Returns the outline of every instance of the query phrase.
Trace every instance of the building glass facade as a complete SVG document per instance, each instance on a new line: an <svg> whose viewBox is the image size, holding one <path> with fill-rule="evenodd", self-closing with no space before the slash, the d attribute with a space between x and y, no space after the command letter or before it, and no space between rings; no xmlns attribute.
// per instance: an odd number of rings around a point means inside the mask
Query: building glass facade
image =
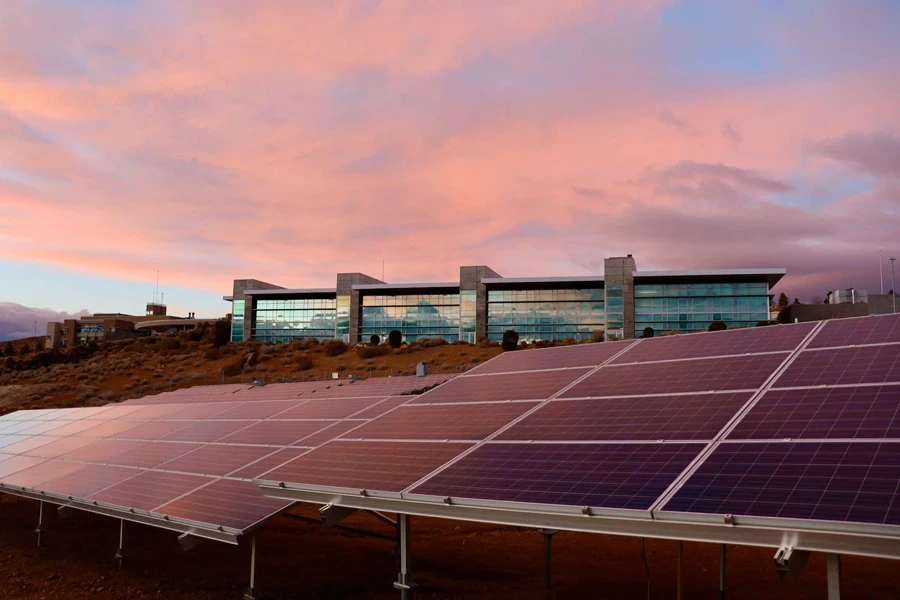
<svg viewBox="0 0 900 600"><path fill-rule="evenodd" d="M334 338L341 340L350 333L351 295L338 295L336 301L336 320L334 334Z"/></svg>
<svg viewBox="0 0 900 600"><path fill-rule="evenodd" d="M239 300L235 299L232 303L232 321L231 342L240 342L244 340L244 327L245 305L245 300Z"/></svg>
<svg viewBox="0 0 900 600"><path fill-rule="evenodd" d="M460 309L459 314L460 318L459 333L458 339L470 343L475 343L477 310L477 292L474 290L462 290L460 293Z"/></svg>
<svg viewBox="0 0 900 600"><path fill-rule="evenodd" d="M260 299L255 302L253 337L264 342L287 342L312 338L323 339L330 339L334 337L336 322L336 300L332 298L296 298L294 299Z"/></svg>
<svg viewBox="0 0 900 600"><path fill-rule="evenodd" d="M617 339L623 337L624 319L624 286L611 284L606 287L605 297L606 299L606 322L607 326L606 330L608 339Z"/></svg>
<svg viewBox="0 0 900 600"><path fill-rule="evenodd" d="M724 321L729 328L755 326L758 322L768 320L768 284L761 283L690 283L668 284L635 284L635 336L640 337L645 327L652 327L655 332L672 331L705 331L712 321Z"/></svg>
<svg viewBox="0 0 900 600"><path fill-rule="evenodd" d="M441 337L449 342L458 341L460 329L460 294L424 294L370 295L362 297L360 335L361 341L368 341L372 335L378 335L382 340L386 339L390 331L396 329L402 332L405 342L412 342L418 339Z"/></svg>
<svg viewBox="0 0 900 600"><path fill-rule="evenodd" d="M593 332L604 329L606 320L603 288L587 289L545 289L489 290L487 300L487 338L501 342L504 331L511 329L517 331L520 341L571 339L591 339Z"/></svg>

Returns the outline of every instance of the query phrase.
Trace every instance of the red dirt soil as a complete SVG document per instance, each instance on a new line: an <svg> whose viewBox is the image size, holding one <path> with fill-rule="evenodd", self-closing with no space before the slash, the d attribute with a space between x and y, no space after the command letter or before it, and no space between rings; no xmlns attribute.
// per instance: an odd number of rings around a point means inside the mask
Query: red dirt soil
<svg viewBox="0 0 900 600"><path fill-rule="evenodd" d="M208 541L186 553L181 551L174 533L128 523L126 565L119 571L114 556L118 543L118 520L79 512L64 521L47 505L42 548L36 548L37 502L3 496L0 506L0 596L31 599L46 598L98 599L167 598L240 599L248 583L249 539L240 548ZM543 536L533 530L413 517L412 545L414 572L419 598L528 600L597 599L645 599L647 592L639 539L560 531L553 539L553 589L543 590ZM396 599L400 593L391 587L398 569L394 543L280 517L258 531L257 583L259 595L273 599L333 600ZM775 550L728 546L727 597L731 599L813 600L826 597L824 555L813 555L800 579L779 584L772 561ZM892 561L845 556L843 560L844 600L900 598L900 573ZM718 597L718 546L711 544L685 543L684 599ZM654 598L675 598L676 542L647 540L647 554ZM357 513L344 524L390 535L392 530L369 515ZM316 519L316 507L298 504L293 513Z"/></svg>

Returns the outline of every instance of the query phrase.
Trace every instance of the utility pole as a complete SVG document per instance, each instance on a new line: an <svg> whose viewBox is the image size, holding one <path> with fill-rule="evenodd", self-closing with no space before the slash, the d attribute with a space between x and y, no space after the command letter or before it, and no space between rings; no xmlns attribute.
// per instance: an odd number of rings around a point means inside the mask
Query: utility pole
<svg viewBox="0 0 900 600"><path fill-rule="evenodd" d="M883 260L883 250L879 250L880 256L880 274L881 290L881 294L884 295L884 283Z"/></svg>
<svg viewBox="0 0 900 600"><path fill-rule="evenodd" d="M895 272L895 264L896 258L890 258L891 264L891 269L892 287L891 291L892 299L892 313L896 313L896 295Z"/></svg>

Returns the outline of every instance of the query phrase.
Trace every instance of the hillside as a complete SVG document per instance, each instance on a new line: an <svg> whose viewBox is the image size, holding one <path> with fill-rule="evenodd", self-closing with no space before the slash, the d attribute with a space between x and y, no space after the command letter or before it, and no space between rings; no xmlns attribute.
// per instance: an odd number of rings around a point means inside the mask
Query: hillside
<svg viewBox="0 0 900 600"><path fill-rule="evenodd" d="M430 373L459 373L499 354L501 350L497 345L477 346L430 340L394 350L387 346L348 348L339 342L296 342L288 344L264 344L249 342L215 347L211 330L182 333L175 337L157 337L122 341L93 343L64 352L42 351L8 357L0 357L0 414L22 409L97 405L195 385L257 381L274 382L332 378L333 372L344 378L351 374L362 377L414 374L418 362L426 362Z"/></svg>

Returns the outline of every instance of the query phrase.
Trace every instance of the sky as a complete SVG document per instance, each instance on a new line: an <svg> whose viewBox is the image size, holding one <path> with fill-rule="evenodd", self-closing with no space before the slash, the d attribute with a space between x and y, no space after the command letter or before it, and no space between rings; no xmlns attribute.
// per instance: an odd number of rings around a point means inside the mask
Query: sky
<svg viewBox="0 0 900 600"><path fill-rule="evenodd" d="M880 292L879 253L900 257L900 3L892 1L656 1L652 0L378 1L6 0L0 4L0 325L0 340L60 312L140 312L154 294L157 270L170 313L217 317L230 309L223 300L235 278L256 278L289 287L333 287L335 272L363 272L395 282L455 280L460 265L485 264L506 277L599 274L604 257L633 253L641 270L786 267L788 274L776 290L805 299L845 286Z"/></svg>

